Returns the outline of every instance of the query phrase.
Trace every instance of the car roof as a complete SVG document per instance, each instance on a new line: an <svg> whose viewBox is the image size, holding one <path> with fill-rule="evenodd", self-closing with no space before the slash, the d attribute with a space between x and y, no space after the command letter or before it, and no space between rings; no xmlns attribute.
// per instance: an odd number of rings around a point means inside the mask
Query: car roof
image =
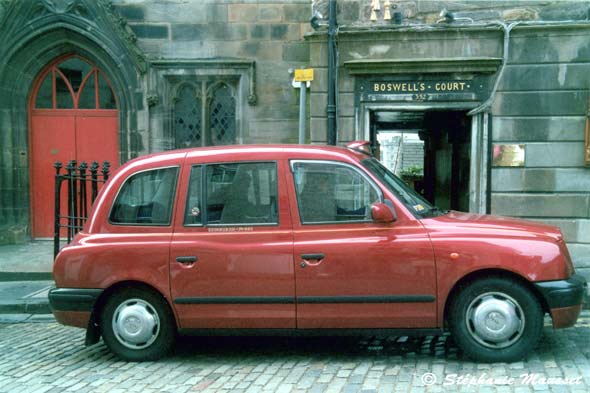
<svg viewBox="0 0 590 393"><path fill-rule="evenodd" d="M137 164L150 162L168 158L178 158L183 157L205 162L207 161L232 160L253 160L280 159L315 159L353 161L361 160L368 157L366 154L350 149L338 146L316 145L278 144L255 144L249 145L232 145L209 147L189 148L155 153L137 158L131 161Z"/></svg>

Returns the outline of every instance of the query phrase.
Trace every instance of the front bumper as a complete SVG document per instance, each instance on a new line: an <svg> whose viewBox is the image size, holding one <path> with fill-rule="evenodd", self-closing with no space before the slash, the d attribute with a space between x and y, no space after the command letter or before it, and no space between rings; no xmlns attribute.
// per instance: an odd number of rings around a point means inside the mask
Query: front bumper
<svg viewBox="0 0 590 393"><path fill-rule="evenodd" d="M556 328L562 328L569 327L574 325L581 311L584 300L587 293L587 283L584 277L578 274L574 274L569 278L565 280L560 280L540 282L533 283L539 292L540 292L547 304L553 320L553 326Z"/></svg>

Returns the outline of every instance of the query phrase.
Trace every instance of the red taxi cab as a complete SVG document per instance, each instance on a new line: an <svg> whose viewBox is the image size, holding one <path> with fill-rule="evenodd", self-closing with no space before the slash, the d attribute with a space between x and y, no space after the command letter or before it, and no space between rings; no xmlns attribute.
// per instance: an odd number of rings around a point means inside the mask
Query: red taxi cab
<svg viewBox="0 0 590 393"><path fill-rule="evenodd" d="M555 329L573 326L581 310L586 281L576 274L559 228L522 220L438 210L356 145L357 149L320 146L276 145L238 146L171 151L136 159L121 167L100 192L84 230L58 254L53 268L56 287L48 294L55 317L61 323L87 329L86 344L96 343L101 336L110 350L123 359L136 361L159 358L171 351L177 334L242 334L250 332L276 334L360 334L370 332L401 334L439 334L448 329L466 356L482 361L509 361L521 358L534 348L542 332L544 315L549 312Z"/></svg>

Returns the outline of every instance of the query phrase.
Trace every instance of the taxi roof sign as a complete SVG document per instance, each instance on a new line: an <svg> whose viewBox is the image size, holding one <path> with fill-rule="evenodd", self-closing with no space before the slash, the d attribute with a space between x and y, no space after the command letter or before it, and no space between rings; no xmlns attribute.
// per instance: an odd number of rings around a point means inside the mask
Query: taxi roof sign
<svg viewBox="0 0 590 393"><path fill-rule="evenodd" d="M310 68L308 69L295 69L294 72L294 81L297 82L308 82L313 81L314 77L314 69Z"/></svg>

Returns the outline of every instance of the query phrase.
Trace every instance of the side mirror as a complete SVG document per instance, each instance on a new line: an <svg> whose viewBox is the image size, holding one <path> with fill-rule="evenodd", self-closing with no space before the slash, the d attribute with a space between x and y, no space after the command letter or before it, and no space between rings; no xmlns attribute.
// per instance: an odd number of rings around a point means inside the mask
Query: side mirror
<svg viewBox="0 0 590 393"><path fill-rule="evenodd" d="M378 202L371 205L371 212L373 221L377 223L390 223L395 222L397 218L393 206L390 206L391 203L387 204L388 203L382 203Z"/></svg>

